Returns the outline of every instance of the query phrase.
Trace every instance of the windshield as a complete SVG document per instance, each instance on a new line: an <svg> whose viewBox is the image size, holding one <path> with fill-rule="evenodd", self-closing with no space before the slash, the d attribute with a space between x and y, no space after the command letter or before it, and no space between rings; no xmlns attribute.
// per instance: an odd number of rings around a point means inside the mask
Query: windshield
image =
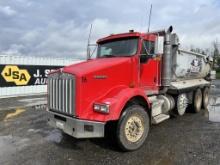
<svg viewBox="0 0 220 165"><path fill-rule="evenodd" d="M136 54L138 46L138 38L127 38L125 39L115 40L103 43L98 44L97 57L109 57L126 56L130 56Z"/></svg>

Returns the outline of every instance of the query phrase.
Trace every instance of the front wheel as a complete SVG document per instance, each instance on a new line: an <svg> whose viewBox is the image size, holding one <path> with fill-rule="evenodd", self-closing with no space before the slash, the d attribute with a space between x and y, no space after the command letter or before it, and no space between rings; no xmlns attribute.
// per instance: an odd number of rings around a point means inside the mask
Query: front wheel
<svg viewBox="0 0 220 165"><path fill-rule="evenodd" d="M135 150L142 146L146 139L148 135L150 126L150 122L149 117L147 113L143 107L138 105L133 105L126 108L119 121L117 127L117 135L116 133L118 143L121 149L125 151L130 151Z"/></svg>

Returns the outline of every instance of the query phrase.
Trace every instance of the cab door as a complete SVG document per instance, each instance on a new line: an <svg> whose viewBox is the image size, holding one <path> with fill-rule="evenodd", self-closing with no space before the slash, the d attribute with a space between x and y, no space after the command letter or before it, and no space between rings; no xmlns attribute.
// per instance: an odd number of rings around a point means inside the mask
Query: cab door
<svg viewBox="0 0 220 165"><path fill-rule="evenodd" d="M160 62L154 54L155 44L155 42L153 41L143 40L142 49L140 55L140 86L144 89L146 94L148 95L153 94L155 94L159 92L159 82L160 76L159 72L160 68Z"/></svg>

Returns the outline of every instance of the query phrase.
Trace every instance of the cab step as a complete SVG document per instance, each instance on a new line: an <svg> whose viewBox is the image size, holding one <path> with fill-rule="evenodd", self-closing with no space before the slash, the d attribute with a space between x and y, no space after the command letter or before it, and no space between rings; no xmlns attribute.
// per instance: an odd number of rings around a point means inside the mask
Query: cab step
<svg viewBox="0 0 220 165"><path fill-rule="evenodd" d="M169 119L170 117L170 115L162 114L160 114L156 116L152 116L152 124L157 124L163 122L165 120Z"/></svg>

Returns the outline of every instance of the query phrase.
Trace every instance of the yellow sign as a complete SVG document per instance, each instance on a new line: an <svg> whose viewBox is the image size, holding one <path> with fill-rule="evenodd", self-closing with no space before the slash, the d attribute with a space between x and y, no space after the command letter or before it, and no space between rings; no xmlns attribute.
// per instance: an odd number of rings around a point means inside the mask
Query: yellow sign
<svg viewBox="0 0 220 165"><path fill-rule="evenodd" d="M19 86L20 85L27 85L31 77L27 70L25 69L19 69L18 66L10 65L6 65L1 74L3 78L4 78L6 82L13 82L17 85Z"/></svg>

